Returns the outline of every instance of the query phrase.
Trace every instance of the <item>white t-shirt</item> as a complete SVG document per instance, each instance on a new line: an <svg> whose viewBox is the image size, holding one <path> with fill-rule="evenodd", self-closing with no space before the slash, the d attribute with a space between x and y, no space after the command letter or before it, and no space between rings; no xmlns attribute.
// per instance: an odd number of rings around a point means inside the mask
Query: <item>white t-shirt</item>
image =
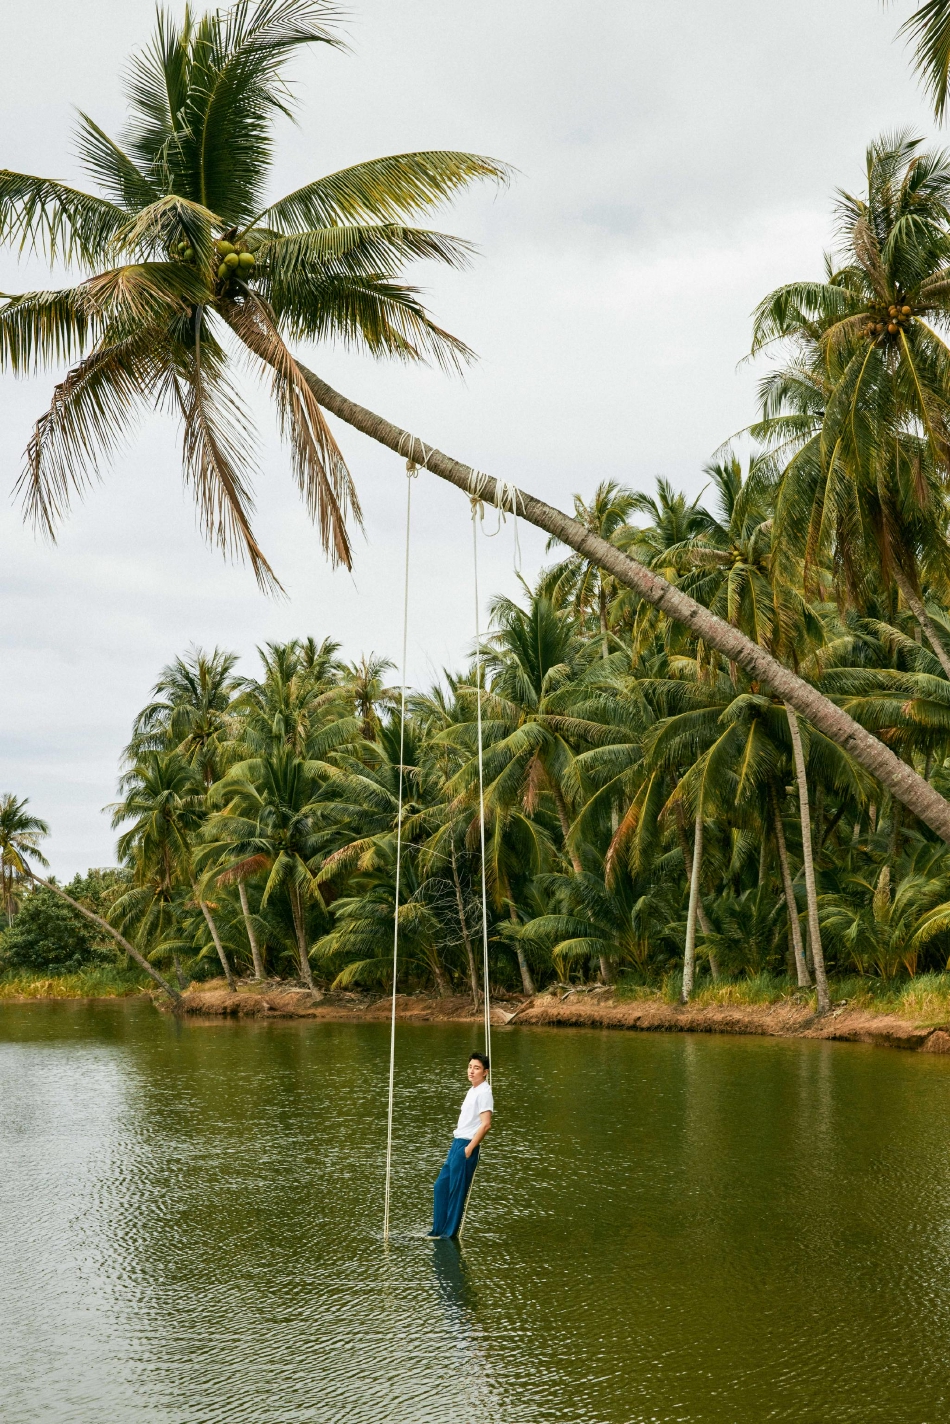
<svg viewBox="0 0 950 1424"><path fill-rule="evenodd" d="M471 1087L465 1097L454 1134L454 1138L470 1139L481 1125L480 1114L485 1111L493 1112L494 1108L492 1091L490 1082L486 1080L479 1085Z"/></svg>

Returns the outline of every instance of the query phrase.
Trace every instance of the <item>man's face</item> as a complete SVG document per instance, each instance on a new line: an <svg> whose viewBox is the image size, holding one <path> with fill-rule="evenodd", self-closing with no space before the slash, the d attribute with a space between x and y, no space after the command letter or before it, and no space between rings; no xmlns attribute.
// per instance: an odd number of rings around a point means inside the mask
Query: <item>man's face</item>
<svg viewBox="0 0 950 1424"><path fill-rule="evenodd" d="M467 1075L468 1079L473 1086L477 1086L486 1080L487 1074L483 1065L477 1059L473 1059L468 1062Z"/></svg>

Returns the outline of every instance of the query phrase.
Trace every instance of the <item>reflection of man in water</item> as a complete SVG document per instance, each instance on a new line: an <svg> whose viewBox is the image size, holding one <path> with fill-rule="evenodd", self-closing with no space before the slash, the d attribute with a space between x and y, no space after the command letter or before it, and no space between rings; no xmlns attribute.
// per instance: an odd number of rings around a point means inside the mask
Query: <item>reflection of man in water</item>
<svg viewBox="0 0 950 1424"><path fill-rule="evenodd" d="M439 1237L456 1237L459 1231L468 1193L478 1160L480 1143L491 1128L494 1108L492 1090L488 1080L489 1060L484 1054L476 1052L470 1056L467 1073L471 1086L464 1100L449 1153L434 1186L434 1214L431 1235Z"/></svg>

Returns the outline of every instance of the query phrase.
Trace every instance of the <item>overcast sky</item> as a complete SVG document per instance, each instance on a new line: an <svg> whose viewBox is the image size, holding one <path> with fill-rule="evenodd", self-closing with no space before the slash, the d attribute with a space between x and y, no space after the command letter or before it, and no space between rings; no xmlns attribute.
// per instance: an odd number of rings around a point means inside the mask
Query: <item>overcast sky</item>
<svg viewBox="0 0 950 1424"><path fill-rule="evenodd" d="M481 254L466 274L418 270L436 316L477 350L481 360L463 381L426 370L392 369L328 348L306 356L330 382L450 453L562 505L609 477L650 490L659 474L694 492L713 449L753 417L756 371L745 364L751 308L782 281L820 274L835 186L858 187L866 142L883 130L906 125L930 136L935 132L894 32L911 7L863 0L555 0L353 0L346 25L351 54L316 47L295 64L300 123L281 127L273 196L360 159L419 148L465 148L505 159L519 170L509 190L478 189L439 217L442 227L477 241ZM345 428L337 430L367 514L352 576L326 568L258 393L246 392L265 428L257 532L289 595L281 603L258 594L251 574L203 544L181 481L176 428L155 417L64 526L55 548L36 541L10 498L0 503L0 790L13 790L51 823L50 859L60 875L113 861L114 838L102 809L115 795L117 764L132 722L164 664L191 645L237 649L252 672L258 644L297 635L335 636L351 659L370 650L398 657L405 479L398 459ZM41 1L6 7L4 85L0 94L0 166L83 182L71 143L75 107L114 132L123 123L121 68L153 25L151 0ZM465 497L423 474L415 489L409 681L425 684L463 659L473 636L470 518ZM31 381L0 378L0 461L4 489L12 491L32 423L45 407L56 373ZM481 545L485 591L516 591L509 529ZM0 289L9 292L50 284L42 266L0 254ZM546 559L542 535L521 529L524 570L530 578Z"/></svg>

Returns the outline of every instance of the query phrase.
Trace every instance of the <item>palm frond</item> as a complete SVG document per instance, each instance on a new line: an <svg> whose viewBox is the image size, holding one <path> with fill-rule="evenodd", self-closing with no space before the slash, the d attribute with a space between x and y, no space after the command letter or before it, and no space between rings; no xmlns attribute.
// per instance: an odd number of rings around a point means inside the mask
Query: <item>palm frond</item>
<svg viewBox="0 0 950 1424"><path fill-rule="evenodd" d="M264 301L249 291L243 300L225 304L224 317L247 348L272 372L272 387L283 431L290 443L295 475L308 512L319 528L322 544L333 560L351 566L351 547L346 525L348 513L361 525L361 512L350 474L304 373L283 342L275 322Z"/></svg>
<svg viewBox="0 0 950 1424"><path fill-rule="evenodd" d="M22 252L42 251L50 261L62 260L91 266L102 260L114 235L127 220L127 214L115 204L52 180L7 170L0 170L0 243L16 244Z"/></svg>
<svg viewBox="0 0 950 1424"><path fill-rule="evenodd" d="M151 404L165 367L165 354L156 346L150 331L99 349L75 366L55 389L52 404L36 425L26 453L25 465L15 490L23 499L26 515L50 537L55 537L55 527L68 509L72 492L82 493L98 475L99 460L111 458L123 442L139 413Z"/></svg>
<svg viewBox="0 0 950 1424"><path fill-rule="evenodd" d="M513 170L501 161L478 155L453 151L423 151L379 158L350 167L305 185L263 210L254 222L287 234L331 225L368 221L398 222L430 210L476 180L487 179L503 185L509 181Z"/></svg>
<svg viewBox="0 0 950 1424"><path fill-rule="evenodd" d="M169 383L170 393L183 421L183 456L187 480L193 487L198 502L199 516L206 534L229 555L248 558L261 589L280 590L279 582L260 548L251 527L252 499L242 469L246 469L254 438L242 410L219 371L195 349L184 369L176 370Z"/></svg>

